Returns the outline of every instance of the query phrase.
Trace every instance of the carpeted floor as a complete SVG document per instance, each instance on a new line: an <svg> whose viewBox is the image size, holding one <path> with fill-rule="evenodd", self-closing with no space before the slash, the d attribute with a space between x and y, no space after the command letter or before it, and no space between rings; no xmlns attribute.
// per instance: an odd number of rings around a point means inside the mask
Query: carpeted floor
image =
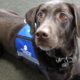
<svg viewBox="0 0 80 80"><path fill-rule="evenodd" d="M45 80L44 76L38 71L36 71L30 68L25 64L22 62L21 62L12 56L8 54L5 53L0 59L0 80ZM35 6L43 2L48 1L50 0L0 0L0 8L3 9L9 9L17 12L19 15L24 17L24 16L27 11L28 10L34 6ZM65 0L68 1L73 2L79 5L80 4L80 0Z"/></svg>
<svg viewBox="0 0 80 80"><path fill-rule="evenodd" d="M44 80L44 77L43 76L38 70L32 69L27 65L22 62L23 61L20 61L14 57L10 55L6 54L4 54L2 58L1 56L0 63L0 80Z"/></svg>

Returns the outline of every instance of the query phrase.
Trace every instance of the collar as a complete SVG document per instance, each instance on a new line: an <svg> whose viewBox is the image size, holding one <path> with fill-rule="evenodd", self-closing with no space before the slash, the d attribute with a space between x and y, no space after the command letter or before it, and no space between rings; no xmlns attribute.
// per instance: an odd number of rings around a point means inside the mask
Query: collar
<svg viewBox="0 0 80 80"><path fill-rule="evenodd" d="M71 67L73 64L73 55L69 56L63 57L58 57L54 56L54 62L55 62L57 66L55 67L50 67L43 65L40 64L40 68L46 70L50 72L63 72L70 68L71 68Z"/></svg>
<svg viewBox="0 0 80 80"><path fill-rule="evenodd" d="M46 70L50 72L61 72L66 70L68 66L69 67L72 63L73 65L73 61L72 57L68 57L62 58L58 57L60 58L55 59L56 64L59 65L60 63L60 66L55 68L53 67L48 67L40 64L39 67L41 69Z"/></svg>
<svg viewBox="0 0 80 80"><path fill-rule="evenodd" d="M32 42L33 42L33 35L30 34L30 26L27 24L25 24L17 33L15 37L15 45L17 53L18 58L19 57L23 57L21 58L27 59L27 61L31 62L37 65L39 65L39 62L35 54L35 53Z"/></svg>

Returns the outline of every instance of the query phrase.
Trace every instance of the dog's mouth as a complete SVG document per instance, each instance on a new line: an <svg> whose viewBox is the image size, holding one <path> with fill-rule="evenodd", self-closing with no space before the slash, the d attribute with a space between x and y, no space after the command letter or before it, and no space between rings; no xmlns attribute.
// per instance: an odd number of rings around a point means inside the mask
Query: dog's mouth
<svg viewBox="0 0 80 80"><path fill-rule="evenodd" d="M55 52L54 48L53 48L49 46L45 46L47 47L43 46L40 45L38 46L41 50L46 51L46 54L51 57L53 57L53 55L56 55L54 54ZM51 51L52 51L52 52L51 53Z"/></svg>
<svg viewBox="0 0 80 80"><path fill-rule="evenodd" d="M35 40L36 46L40 48L40 49L44 51L48 51L52 50L56 48L56 49L60 47L61 47L62 43L61 44L59 40L59 43L57 42L46 40L43 41L39 40L41 41Z"/></svg>
<svg viewBox="0 0 80 80"><path fill-rule="evenodd" d="M53 48L57 48L57 44L56 46L55 43L53 47L53 43L50 43L45 41L41 43L42 42L39 42L37 43L36 41L37 48L38 46L41 50L45 51L49 51L55 49Z"/></svg>
<svg viewBox="0 0 80 80"><path fill-rule="evenodd" d="M35 42L36 46L40 48L40 49L44 51L48 51L52 49L53 48L50 42L46 40L35 40Z"/></svg>
<svg viewBox="0 0 80 80"><path fill-rule="evenodd" d="M46 53L49 57L53 57L59 55L60 51L58 47L48 47L50 46L46 47L42 46L38 46L41 50L46 51ZM58 51L57 53L55 52Z"/></svg>
<svg viewBox="0 0 80 80"><path fill-rule="evenodd" d="M41 50L45 51L49 51L56 47L57 47L57 41L55 41L51 39L39 39L35 38L35 42L36 46L40 48Z"/></svg>
<svg viewBox="0 0 80 80"><path fill-rule="evenodd" d="M38 45L40 46L38 46L41 50L45 51L49 51L54 48L50 47L47 47Z"/></svg>

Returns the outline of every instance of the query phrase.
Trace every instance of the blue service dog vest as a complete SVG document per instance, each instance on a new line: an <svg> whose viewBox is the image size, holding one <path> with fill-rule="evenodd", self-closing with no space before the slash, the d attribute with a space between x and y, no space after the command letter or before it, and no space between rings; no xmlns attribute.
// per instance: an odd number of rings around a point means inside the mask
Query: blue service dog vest
<svg viewBox="0 0 80 80"><path fill-rule="evenodd" d="M36 56L35 55L35 54L32 43L32 39L33 37L30 33L30 27L27 23L25 26L21 28L19 32L17 34L15 40L15 44L17 52L17 54L18 56L26 59L35 64L39 65L39 62Z"/></svg>

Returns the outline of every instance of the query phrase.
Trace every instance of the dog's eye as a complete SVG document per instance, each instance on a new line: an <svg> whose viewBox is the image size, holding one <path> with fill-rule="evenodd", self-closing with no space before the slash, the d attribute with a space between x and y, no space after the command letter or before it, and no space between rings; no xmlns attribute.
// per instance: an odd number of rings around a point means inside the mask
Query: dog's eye
<svg viewBox="0 0 80 80"><path fill-rule="evenodd" d="M67 17L65 13L61 12L57 14L57 18L62 21L65 22L63 21L67 20Z"/></svg>
<svg viewBox="0 0 80 80"><path fill-rule="evenodd" d="M41 12L38 14L38 17L43 18L45 17L45 13Z"/></svg>
<svg viewBox="0 0 80 80"><path fill-rule="evenodd" d="M64 13L60 13L60 18L66 18L66 15Z"/></svg>
<svg viewBox="0 0 80 80"><path fill-rule="evenodd" d="M59 16L60 19L63 20L67 20L67 17L65 13L60 13Z"/></svg>

